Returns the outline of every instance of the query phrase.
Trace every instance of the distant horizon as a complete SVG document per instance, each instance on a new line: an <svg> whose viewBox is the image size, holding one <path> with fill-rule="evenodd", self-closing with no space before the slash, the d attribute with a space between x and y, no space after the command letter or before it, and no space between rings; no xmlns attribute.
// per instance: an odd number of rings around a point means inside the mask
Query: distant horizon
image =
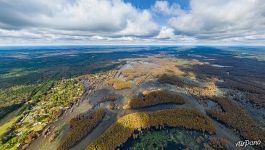
<svg viewBox="0 0 265 150"><path fill-rule="evenodd" d="M45 46L43 47L50 46L56 46L54 47L61 46L218 46L222 47L237 46L246 46L261 47L265 47L265 44L244 44L246 43L238 44L150 44L146 43L136 44L138 43L130 44L124 44L112 43L110 44L11 44L13 45L9 44L6 45L0 44L0 47L32 47Z"/></svg>

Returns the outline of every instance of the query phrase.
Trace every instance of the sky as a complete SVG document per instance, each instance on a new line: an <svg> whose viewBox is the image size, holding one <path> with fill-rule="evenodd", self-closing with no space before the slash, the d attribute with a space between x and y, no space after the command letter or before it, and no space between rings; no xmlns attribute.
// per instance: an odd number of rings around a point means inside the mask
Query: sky
<svg viewBox="0 0 265 150"><path fill-rule="evenodd" d="M0 45L30 45L85 44L90 44L94 45L99 44L174 44L178 45L187 44L210 44L227 45L234 44L265 45L265 5L264 0L167 0L86 0L0 0Z"/></svg>

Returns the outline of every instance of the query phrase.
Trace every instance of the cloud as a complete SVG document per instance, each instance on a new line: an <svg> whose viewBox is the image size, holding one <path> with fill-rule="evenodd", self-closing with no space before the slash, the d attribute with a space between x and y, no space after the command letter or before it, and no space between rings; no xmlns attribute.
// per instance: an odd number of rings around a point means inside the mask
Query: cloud
<svg viewBox="0 0 265 150"><path fill-rule="evenodd" d="M129 3L125 3L120 0L55 0L47 0L43 1L33 0L2 0L0 3L1 8L0 13L0 27L4 29L29 29L38 27L39 28L48 28L60 30L73 30L102 33L110 33L127 35L146 36L159 31L158 26L152 20L152 16L148 10L137 10Z"/></svg>
<svg viewBox="0 0 265 150"><path fill-rule="evenodd" d="M119 0L49 0L42 1L36 0L0 0L0 44L27 43L86 43L90 44L103 43L168 43L172 44L191 43L221 43L225 44L230 43L255 43L265 43L265 3L261 0L190 0L188 9L181 6L181 3L170 3L167 1L156 1L155 4L147 9L141 9L137 8L127 1Z"/></svg>
<svg viewBox="0 0 265 150"><path fill-rule="evenodd" d="M167 26L163 26L160 31L156 38L161 39L171 39L175 37L174 29L166 27Z"/></svg>
<svg viewBox="0 0 265 150"><path fill-rule="evenodd" d="M159 28L157 24L153 22L149 21L152 19L152 16L149 11L145 10L140 14L138 13L134 19L130 20L127 20L127 26L125 29L118 33L119 35L123 35L140 36L153 36L159 32Z"/></svg>
<svg viewBox="0 0 265 150"><path fill-rule="evenodd" d="M171 6L168 1L156 1L156 2L152 8L153 11L157 13L160 13L166 16L177 16L184 13L184 12L181 8L179 4L173 3Z"/></svg>
<svg viewBox="0 0 265 150"><path fill-rule="evenodd" d="M194 37L185 35L177 34L174 33L174 29L164 26L163 26L160 31L158 35L155 38L159 40L163 40L161 41L166 42L177 44L184 44L188 43L193 44L195 44L199 41Z"/></svg>
<svg viewBox="0 0 265 150"><path fill-rule="evenodd" d="M175 29L175 33L178 33L196 37L203 40L207 39L207 40L211 41L215 40L226 41L230 39L232 41L236 41L247 42L244 37L249 36L255 37L258 39L259 35L264 35L265 27L265 4L263 0L205 0L190 0L190 10L178 16L173 16L169 19L168 24L171 27Z"/></svg>

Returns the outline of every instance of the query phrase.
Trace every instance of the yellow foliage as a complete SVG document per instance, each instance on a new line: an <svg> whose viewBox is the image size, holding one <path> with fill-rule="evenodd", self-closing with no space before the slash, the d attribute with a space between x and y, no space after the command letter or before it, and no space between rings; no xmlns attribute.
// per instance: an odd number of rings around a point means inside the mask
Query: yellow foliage
<svg viewBox="0 0 265 150"><path fill-rule="evenodd" d="M185 98L180 95L179 95L176 93L168 91L161 90L149 91L147 90L142 93L142 94L137 96L130 100L129 99L128 106L126 107L131 108L137 108L149 106L166 103L184 104L185 102Z"/></svg>
<svg viewBox="0 0 265 150"><path fill-rule="evenodd" d="M198 97L213 97L217 95L217 88L214 82L209 82L207 86L205 87L187 87L187 89L189 92L190 93L193 95L197 96Z"/></svg>
<svg viewBox="0 0 265 150"><path fill-rule="evenodd" d="M88 146L87 150L96 150L94 149L103 150L113 150L128 140L128 138L132 136L135 130L139 130L154 127L161 127L165 126L176 127L182 127L188 129L193 129L212 134L216 133L216 129L213 123L207 117L200 113L194 110L190 109L170 109L166 110L163 110L155 112L138 112L127 115L121 118L103 133L101 136Z"/></svg>
<svg viewBox="0 0 265 150"><path fill-rule="evenodd" d="M214 110L208 110L207 112L211 117L215 118L229 126L239 131L240 135L246 139L256 141L258 140L265 141L265 133L264 129L263 129L256 124L256 123L251 117L242 107L238 105L234 102L226 98L220 97L214 97L212 100L216 102L221 105L222 109L226 112L221 112ZM263 143L259 146L265 148L265 144Z"/></svg>
<svg viewBox="0 0 265 150"><path fill-rule="evenodd" d="M135 80L135 78L138 85L142 83L145 80L158 77L163 74L166 73L171 73L175 75L180 75L184 73L176 66L176 59L167 58L149 57L147 58L141 58L138 62L136 58L135 61L135 63L131 64L132 66L133 67L122 71L122 75L128 80Z"/></svg>
<svg viewBox="0 0 265 150"><path fill-rule="evenodd" d="M228 141L225 139L223 138L214 137L210 138L210 142L209 140L211 146L215 148L216 149L228 149Z"/></svg>
<svg viewBox="0 0 265 150"><path fill-rule="evenodd" d="M132 84L130 82L119 79L111 79L113 80L109 80L108 84L109 82L109 86L110 84L114 89L118 90L127 89L132 87Z"/></svg>
<svg viewBox="0 0 265 150"><path fill-rule="evenodd" d="M57 149L58 150L62 150L71 148L75 143L79 141L91 131L103 118L105 114L105 110L103 109L98 109L89 116L90 117L84 116L79 116L70 120L70 130L65 140L61 143Z"/></svg>

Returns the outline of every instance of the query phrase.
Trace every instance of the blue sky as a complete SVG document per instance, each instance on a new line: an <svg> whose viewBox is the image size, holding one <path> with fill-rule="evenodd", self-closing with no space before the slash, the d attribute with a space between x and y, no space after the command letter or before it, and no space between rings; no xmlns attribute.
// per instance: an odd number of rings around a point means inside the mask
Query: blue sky
<svg viewBox="0 0 265 150"><path fill-rule="evenodd" d="M264 0L55 0L47 0L43 1L35 0L0 0L0 45L8 45L55 44L132 44L209 44L227 45L234 44L264 45L265 41L265 5Z"/></svg>
<svg viewBox="0 0 265 150"><path fill-rule="evenodd" d="M135 6L136 8L143 9L149 9L155 4L157 0L125 0L125 2L128 2ZM182 9L188 10L189 8L189 0L169 0L167 1L171 6L171 4L176 3L180 5Z"/></svg>
<svg viewBox="0 0 265 150"><path fill-rule="evenodd" d="M125 0L125 2L132 4L135 8L140 9L152 9L152 7L156 4L157 0ZM189 0L167 0L167 3L170 5L174 4L178 4L182 10L183 9L185 11L189 11ZM155 14L153 17L154 21L158 24L164 26L162 25L166 25L168 18L169 17L159 14Z"/></svg>

